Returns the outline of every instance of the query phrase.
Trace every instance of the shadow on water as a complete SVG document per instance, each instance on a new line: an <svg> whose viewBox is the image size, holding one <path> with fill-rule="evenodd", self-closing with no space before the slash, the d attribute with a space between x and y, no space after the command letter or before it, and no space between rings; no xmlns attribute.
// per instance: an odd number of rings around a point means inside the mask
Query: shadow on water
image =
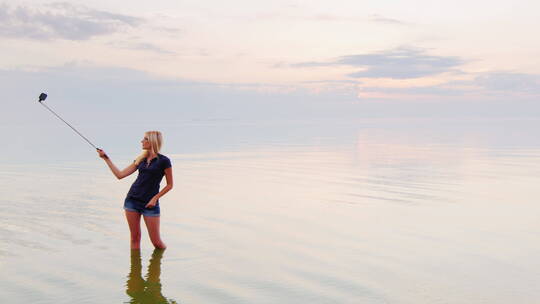
<svg viewBox="0 0 540 304"><path fill-rule="evenodd" d="M164 250L159 249L155 249L150 259L146 277L144 280L142 276L141 250L131 250L131 265L130 272L127 277L126 288L126 294L131 298L129 302L125 303L136 304L177 304L177 300L168 299L162 295L162 285L160 281L161 269L161 260L163 256Z"/></svg>

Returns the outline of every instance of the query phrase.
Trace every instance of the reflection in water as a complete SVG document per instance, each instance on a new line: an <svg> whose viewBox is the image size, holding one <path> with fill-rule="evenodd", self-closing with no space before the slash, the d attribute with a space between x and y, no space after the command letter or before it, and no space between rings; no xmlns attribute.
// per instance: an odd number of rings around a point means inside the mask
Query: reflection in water
<svg viewBox="0 0 540 304"><path fill-rule="evenodd" d="M126 292L132 299L127 303L138 304L153 304L178 303L174 300L170 300L164 297L161 292L162 286L160 282L161 266L161 261L164 251L161 249L155 249L150 259L147 273L146 280L142 278L141 250L131 250L131 267L126 284Z"/></svg>

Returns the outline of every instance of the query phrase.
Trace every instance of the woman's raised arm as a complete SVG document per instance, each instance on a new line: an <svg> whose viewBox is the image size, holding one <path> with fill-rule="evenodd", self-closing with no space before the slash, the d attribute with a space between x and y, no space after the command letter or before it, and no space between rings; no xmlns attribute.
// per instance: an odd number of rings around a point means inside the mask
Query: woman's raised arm
<svg viewBox="0 0 540 304"><path fill-rule="evenodd" d="M121 179L132 174L133 173L137 170L137 166L133 163L128 166L124 169L120 170L115 166L107 155L103 150L99 149L97 149L100 158L104 159L104 160L110 169L117 179Z"/></svg>

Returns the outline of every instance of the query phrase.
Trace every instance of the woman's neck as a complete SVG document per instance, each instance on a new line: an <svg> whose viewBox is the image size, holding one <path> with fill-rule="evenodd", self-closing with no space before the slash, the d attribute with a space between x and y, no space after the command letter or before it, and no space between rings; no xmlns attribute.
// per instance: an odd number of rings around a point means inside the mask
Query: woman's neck
<svg viewBox="0 0 540 304"><path fill-rule="evenodd" d="M147 155L147 159L150 160L156 157L157 155L158 154L154 152L150 150L149 150Z"/></svg>

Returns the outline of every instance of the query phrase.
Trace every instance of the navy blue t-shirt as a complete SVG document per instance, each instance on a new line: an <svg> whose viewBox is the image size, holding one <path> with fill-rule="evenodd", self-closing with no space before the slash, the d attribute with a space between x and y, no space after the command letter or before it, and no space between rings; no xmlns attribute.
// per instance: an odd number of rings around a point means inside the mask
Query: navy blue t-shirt
<svg viewBox="0 0 540 304"><path fill-rule="evenodd" d="M140 162L137 168L139 172L137 178L131 187L126 197L140 201L144 203L148 203L152 197L159 193L160 183L165 173L164 170L172 166L169 158L159 153L155 159L154 157L148 165L146 158Z"/></svg>

